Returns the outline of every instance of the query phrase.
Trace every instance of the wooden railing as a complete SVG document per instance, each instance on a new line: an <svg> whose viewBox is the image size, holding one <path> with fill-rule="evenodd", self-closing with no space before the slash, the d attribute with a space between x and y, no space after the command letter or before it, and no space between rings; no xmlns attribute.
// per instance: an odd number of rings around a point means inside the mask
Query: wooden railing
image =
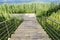
<svg viewBox="0 0 60 40"><path fill-rule="evenodd" d="M16 19L5 20L7 21L0 22L0 40L8 40L9 36L10 38L12 33L13 34L15 30L16 30L18 26L22 21L15 18Z"/></svg>
<svg viewBox="0 0 60 40"><path fill-rule="evenodd" d="M58 22L55 20L53 20L47 17L42 16L41 18L40 16L38 20L39 22L47 33L52 39L53 40L60 40L60 31L59 26L60 28L60 22ZM50 22L51 23L48 22L49 20ZM48 20L48 21L47 22L47 20Z"/></svg>

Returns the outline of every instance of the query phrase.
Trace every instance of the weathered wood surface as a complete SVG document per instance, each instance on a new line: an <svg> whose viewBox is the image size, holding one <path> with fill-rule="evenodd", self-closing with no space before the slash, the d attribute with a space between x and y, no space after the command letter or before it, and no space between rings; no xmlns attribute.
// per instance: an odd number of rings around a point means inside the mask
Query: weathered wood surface
<svg viewBox="0 0 60 40"><path fill-rule="evenodd" d="M22 24L18 27L14 34L12 34L11 38L8 40L51 40L47 34L41 26L41 24L40 26L38 22L37 22L35 14L26 14L24 15L23 16L24 20Z"/></svg>

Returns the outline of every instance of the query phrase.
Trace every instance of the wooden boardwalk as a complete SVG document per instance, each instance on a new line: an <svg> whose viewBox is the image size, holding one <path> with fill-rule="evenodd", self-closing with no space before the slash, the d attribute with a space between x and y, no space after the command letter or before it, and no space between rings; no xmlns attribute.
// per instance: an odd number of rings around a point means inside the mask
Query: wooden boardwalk
<svg viewBox="0 0 60 40"><path fill-rule="evenodd" d="M23 16L24 20L23 23L18 27L14 34L12 34L11 38L8 40L51 40L47 34L41 26L41 24L40 26L38 22L37 22L35 14L26 14Z"/></svg>

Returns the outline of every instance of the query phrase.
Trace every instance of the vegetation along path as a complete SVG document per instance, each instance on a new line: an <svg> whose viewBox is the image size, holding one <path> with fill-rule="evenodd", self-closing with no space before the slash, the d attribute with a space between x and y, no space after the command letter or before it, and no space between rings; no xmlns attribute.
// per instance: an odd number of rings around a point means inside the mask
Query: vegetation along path
<svg viewBox="0 0 60 40"><path fill-rule="evenodd" d="M18 27L14 34L12 34L11 38L8 40L51 40L47 34L38 22L37 22L35 14L23 14L24 16L23 15L24 20L22 24Z"/></svg>

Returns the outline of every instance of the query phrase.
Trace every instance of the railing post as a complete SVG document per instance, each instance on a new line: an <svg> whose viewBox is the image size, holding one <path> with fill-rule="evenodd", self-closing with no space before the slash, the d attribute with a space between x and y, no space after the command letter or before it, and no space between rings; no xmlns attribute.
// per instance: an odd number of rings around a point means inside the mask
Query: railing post
<svg viewBox="0 0 60 40"><path fill-rule="evenodd" d="M47 18L43 16L43 20L44 22L43 21L44 25L45 27L46 25L47 20L46 22ZM43 28L46 30L46 27Z"/></svg>
<svg viewBox="0 0 60 40"><path fill-rule="evenodd" d="M16 19L14 19L15 23L15 30L17 28L16 21Z"/></svg>
<svg viewBox="0 0 60 40"><path fill-rule="evenodd" d="M8 37L8 39L10 35L9 32L7 24L7 22L5 22L6 32L7 30Z"/></svg>
<svg viewBox="0 0 60 40"><path fill-rule="evenodd" d="M14 32L17 28L17 25L15 17L14 20L15 24L14 22L15 27L14 28Z"/></svg>

